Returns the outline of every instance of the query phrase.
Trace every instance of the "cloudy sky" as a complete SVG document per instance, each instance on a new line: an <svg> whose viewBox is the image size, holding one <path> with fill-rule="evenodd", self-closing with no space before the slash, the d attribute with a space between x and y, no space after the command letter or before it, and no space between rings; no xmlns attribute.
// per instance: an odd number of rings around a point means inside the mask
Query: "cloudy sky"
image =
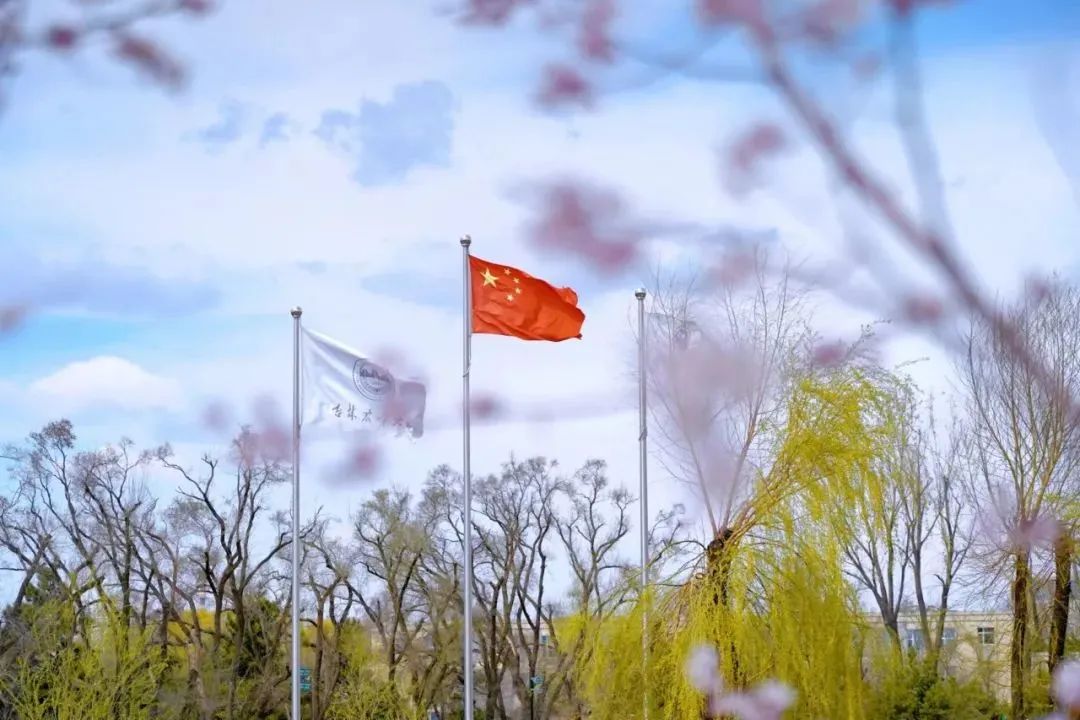
<svg viewBox="0 0 1080 720"><path fill-rule="evenodd" d="M507 29L487 30L454 22L452 0L337 0L232 2L204 19L155 21L144 29L183 61L190 76L182 92L164 92L92 44L77 54L26 52L4 90L0 130L0 303L30 309L18 331L0 337L0 441L17 441L49 419L68 416L89 445L130 437L143 447L170 440L187 459L223 440L201 420L209 403L223 403L236 421L251 417L259 397L289 407L292 305L302 305L306 325L373 354L392 353L428 381L430 430L420 441L387 443L378 478L348 483L329 482L334 443L307 455L305 501L341 509L356 505L374 482L418 486L429 467L460 462L460 234L472 234L475 254L577 288L587 319L582 341L541 345L483 336L474 345L474 389L555 419L483 425L474 431L474 469L488 472L509 455L545 454L572 468L591 456L606 458L616 481L636 484L636 420L632 370L632 293L658 261L693 263L698 250L657 238L639 266L601 278L574 262L539 251L525 239L531 209L520 189L531 181L572 176L616 188L638 217L719 231L734 227L773 234L795 257L826 266L842 247L831 180L811 148L797 147L770 165L768 182L749 195L733 196L724 183L719 151L741 130L763 118L783 124L790 120L766 88L716 83L629 67L598 79L615 90L588 113L541 113L534 98L543 63L566 56L565 39L538 31L536 19L524 15ZM928 113L937 143L958 248L988 291L1009 294L1032 272L1076 273L1080 224L1079 186L1080 6L1070 0L972 0L931 5L918 25ZM909 197L884 77L860 86L808 68L823 99L898 193ZM616 28L626 42L668 53L695 42L679 3L641 0ZM890 362L929 356L920 378L947 392L947 357L917 335L889 346ZM821 297L823 332L847 337L881 312L843 306ZM66 3L35 2L35 24L73 16ZM679 492L654 467L656 505L679 500ZM902 253L889 261L934 280Z"/></svg>

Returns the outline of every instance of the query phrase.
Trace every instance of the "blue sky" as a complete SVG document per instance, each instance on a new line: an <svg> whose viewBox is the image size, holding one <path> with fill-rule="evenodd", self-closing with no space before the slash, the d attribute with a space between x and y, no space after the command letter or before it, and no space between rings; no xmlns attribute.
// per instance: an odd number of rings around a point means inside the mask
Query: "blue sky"
<svg viewBox="0 0 1080 720"><path fill-rule="evenodd" d="M161 92L92 48L71 58L24 55L0 119L0 303L30 303L32 310L20 332L0 338L0 441L15 441L50 418L69 414L91 443L131 436L143 446L170 440L191 456L217 439L197 422L206 403L221 398L243 415L258 396L269 395L286 407L289 395L289 307L302 304L308 325L369 351L395 347L429 379L434 414L453 418L459 399L460 233L472 233L475 253L577 288L589 318L582 343L540 347L486 337L476 345L475 386L525 403L594 400L601 418L537 426L521 423L482 429L476 443L478 468L491 468L510 453L546 452L572 466L595 454L608 459L618 480L634 478L635 421L630 377L632 292L655 262L694 263L695 251L658 241L641 267L614 278L597 278L579 265L539 253L522 239L529 214L513 190L525 181L568 174L620 189L641 217L775 233L795 255L825 262L838 252L837 207L813 150L799 147L773 168L768 187L745 199L725 194L716 153L735 131L763 117L785 120L784 110L760 87L710 85L676 77L606 99L589 115L543 114L531 103L540 66L566 53L558 39L538 36L529 18L497 31L462 28L438 11L446 3L269 0L258 6L233 1L205 20L156 22L149 30L186 61L192 80L181 94ZM1080 93L1079 4L1066 1L973 0L932 6L918 23L930 117L938 139L959 247L987 288L1009 294L1027 271L1076 270L1078 218L1076 172L1047 146L1039 117ZM907 194L884 91L864 90L852 131L857 147ZM382 481L419 482L425 469L458 458L458 432L450 427L406 447L390 449ZM675 49L691 37L667 0L642 0L620 28L639 43L666 27L662 45ZM893 347L896 360L931 354L929 378L940 377L949 360L925 340L907 337ZM852 333L868 316L821 298L829 331ZM1063 70L1049 97L1040 83L1048 66ZM318 497L331 502L339 489L319 484Z"/></svg>

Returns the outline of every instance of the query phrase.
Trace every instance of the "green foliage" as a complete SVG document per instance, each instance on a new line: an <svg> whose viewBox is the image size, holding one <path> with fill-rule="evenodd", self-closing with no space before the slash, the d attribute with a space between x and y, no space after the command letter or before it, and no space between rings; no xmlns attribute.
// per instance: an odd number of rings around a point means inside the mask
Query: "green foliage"
<svg viewBox="0 0 1080 720"><path fill-rule="evenodd" d="M889 673L883 674L883 679L870 698L868 715L873 718L883 720L995 720L1003 715L1004 707L993 696L987 693L974 682L961 683L952 678L943 678L921 662L904 659L895 664Z"/></svg>
<svg viewBox="0 0 1080 720"><path fill-rule="evenodd" d="M349 679L335 696L327 714L328 720L424 720L424 712L415 706L398 685L384 680L379 680L372 676L364 677L357 676Z"/></svg>

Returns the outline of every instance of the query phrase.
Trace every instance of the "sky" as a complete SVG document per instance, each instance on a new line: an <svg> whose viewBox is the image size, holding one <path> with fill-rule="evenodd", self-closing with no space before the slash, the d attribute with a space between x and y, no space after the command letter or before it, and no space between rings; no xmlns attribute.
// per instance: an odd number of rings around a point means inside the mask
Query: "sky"
<svg viewBox="0 0 1080 720"><path fill-rule="evenodd" d="M477 425L473 433L473 471L492 472L508 457L544 454L571 470L593 456L608 460L614 482L637 488L637 438L632 293L659 263L694 265L701 251L664 237L649 243L642 262L615 276L598 276L574 261L539 250L526 237L532 211L521 190L531 182L573 176L619 190L636 217L773 234L794 258L827 267L844 252L838 217L876 234L874 222L836 200L821 160L805 142L770 164L766 184L747 196L732 195L725 186L719 152L739 130L763 119L791 121L766 88L713 83L628 69L603 76L613 91L586 113L542 112L534 100L543 63L566 56L566 41L526 17L495 31L455 23L450 0L228 2L203 20L155 20L145 30L183 61L190 79L180 92L163 91L93 45L76 54L25 53L5 86L0 121L0 303L30 308L19 331L0 337L0 442L16 442L51 419L68 416L88 447L130 437L142 448L169 441L187 463L226 440L201 420L209 403L223 403L239 423L266 397L285 412L291 399L291 306L303 306L305 325L376 356L391 353L429 384L429 430L419 441L387 441L377 477L341 482L331 476L342 443L312 438L304 453L304 504L344 515L378 485L418 488L429 468L461 462L461 234L471 234L474 254L577 289L587 318L582 340L550 345L479 336L474 342L472 380L476 395L495 394L514 407L543 410L549 419ZM1056 271L1075 278L1080 224L1080 52L1080 6L1068 0L974 0L931 4L916 26L929 120L938 148L957 249L988 293L1009 296L1030 274ZM854 145L908 202L912 198L892 120L886 79L856 91L809 63L804 75L850 132ZM668 52L697 42L686 15L667 2L642 0L616 25L619 40ZM933 392L950 393L948 353L926 336L901 333L887 348L888 362L928 358L912 371ZM882 313L815 296L821 332L847 338ZM652 459L650 505L656 509L687 499ZM931 285L937 279L909 255L882 249L889 262ZM32 23L73 17L72 5L36 2ZM158 493L168 493L176 480L156 473L147 480Z"/></svg>

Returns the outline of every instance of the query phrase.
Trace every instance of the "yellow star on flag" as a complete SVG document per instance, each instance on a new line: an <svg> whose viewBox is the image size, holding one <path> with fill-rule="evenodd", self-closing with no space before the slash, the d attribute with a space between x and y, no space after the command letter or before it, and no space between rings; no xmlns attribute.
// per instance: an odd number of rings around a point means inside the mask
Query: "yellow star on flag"
<svg viewBox="0 0 1080 720"><path fill-rule="evenodd" d="M491 274L489 269L485 268L483 275L484 282L484 286L489 286L487 285L496 286L497 277Z"/></svg>

